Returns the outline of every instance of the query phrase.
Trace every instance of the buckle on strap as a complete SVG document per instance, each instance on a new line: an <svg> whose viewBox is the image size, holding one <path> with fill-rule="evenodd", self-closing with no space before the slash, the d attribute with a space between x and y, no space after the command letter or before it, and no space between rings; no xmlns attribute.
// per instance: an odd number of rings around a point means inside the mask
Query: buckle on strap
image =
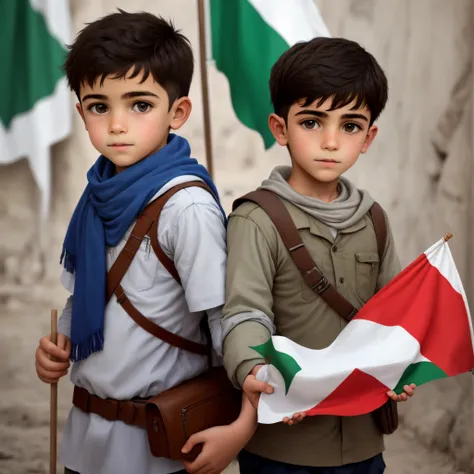
<svg viewBox="0 0 474 474"><path fill-rule="evenodd" d="M317 283L310 288L319 295L328 289L330 285L329 281L323 276L322 275L321 279L316 282Z"/></svg>

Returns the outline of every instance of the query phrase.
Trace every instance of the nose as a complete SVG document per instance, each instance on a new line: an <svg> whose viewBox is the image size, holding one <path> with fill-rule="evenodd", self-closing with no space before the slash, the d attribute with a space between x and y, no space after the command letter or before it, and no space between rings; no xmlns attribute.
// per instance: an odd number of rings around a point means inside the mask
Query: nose
<svg viewBox="0 0 474 474"><path fill-rule="evenodd" d="M123 114L115 112L116 113L110 114L109 127L109 133L114 134L119 134L126 133L127 131L127 125L126 120Z"/></svg>
<svg viewBox="0 0 474 474"><path fill-rule="evenodd" d="M339 149L340 144L339 143L339 138L337 130L326 129L323 133L321 144L321 147L325 150L331 151L335 151Z"/></svg>

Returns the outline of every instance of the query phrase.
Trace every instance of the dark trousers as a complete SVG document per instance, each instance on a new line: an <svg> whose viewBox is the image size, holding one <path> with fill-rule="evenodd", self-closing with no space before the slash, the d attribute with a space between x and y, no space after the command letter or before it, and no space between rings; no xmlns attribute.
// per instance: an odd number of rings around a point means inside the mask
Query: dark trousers
<svg viewBox="0 0 474 474"><path fill-rule="evenodd" d="M337 467L309 467L293 465L280 462L261 457L244 450L238 456L241 474L382 474L385 470L385 464L381 454L367 460L360 462Z"/></svg>
<svg viewBox="0 0 474 474"><path fill-rule="evenodd" d="M65 467L64 474L81 474L76 471L73 471ZM188 474L187 471L183 470L181 470L175 473L176 474Z"/></svg>

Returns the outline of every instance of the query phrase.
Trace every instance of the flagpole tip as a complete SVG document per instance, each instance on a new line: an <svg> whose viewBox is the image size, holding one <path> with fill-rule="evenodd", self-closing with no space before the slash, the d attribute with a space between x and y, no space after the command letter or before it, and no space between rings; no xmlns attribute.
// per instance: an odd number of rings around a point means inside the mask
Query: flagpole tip
<svg viewBox="0 0 474 474"><path fill-rule="evenodd" d="M447 233L444 237L444 239L446 242L453 237L453 234L451 233Z"/></svg>

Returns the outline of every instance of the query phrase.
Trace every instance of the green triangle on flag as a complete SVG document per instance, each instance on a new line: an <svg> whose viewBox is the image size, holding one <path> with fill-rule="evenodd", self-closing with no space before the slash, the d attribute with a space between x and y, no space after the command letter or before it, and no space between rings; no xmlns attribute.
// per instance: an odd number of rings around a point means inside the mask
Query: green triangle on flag
<svg viewBox="0 0 474 474"><path fill-rule="evenodd" d="M273 365L280 373L284 379L286 392L287 393L295 376L301 369L300 365L297 362L292 356L286 353L276 350L276 349L271 338L263 344L251 347L253 349L261 355L266 360L267 364Z"/></svg>

